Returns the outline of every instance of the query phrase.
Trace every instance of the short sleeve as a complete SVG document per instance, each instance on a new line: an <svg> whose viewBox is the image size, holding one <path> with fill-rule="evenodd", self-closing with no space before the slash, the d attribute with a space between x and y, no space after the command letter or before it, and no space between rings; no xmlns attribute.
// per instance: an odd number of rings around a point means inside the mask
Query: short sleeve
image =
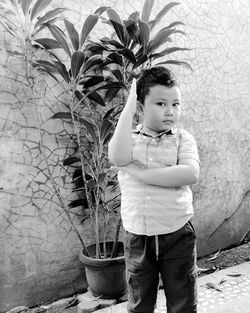
<svg viewBox="0 0 250 313"><path fill-rule="evenodd" d="M193 136L188 132L186 130L180 129L179 136L180 134L180 137L178 149L178 163L180 160L187 159L194 159L198 161L200 163L196 142Z"/></svg>

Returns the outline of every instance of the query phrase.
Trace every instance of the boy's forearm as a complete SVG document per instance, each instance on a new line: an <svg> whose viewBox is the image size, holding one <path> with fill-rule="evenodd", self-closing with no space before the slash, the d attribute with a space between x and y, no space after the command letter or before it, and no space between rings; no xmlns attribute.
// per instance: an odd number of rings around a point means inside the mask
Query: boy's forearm
<svg viewBox="0 0 250 313"><path fill-rule="evenodd" d="M127 109L123 110L118 121L114 134L109 144L108 155L109 153L109 158L111 162L118 166L122 166L126 165L131 162L132 140L132 131L133 113Z"/></svg>
<svg viewBox="0 0 250 313"><path fill-rule="evenodd" d="M146 184L154 185L168 188L175 187L179 187L183 186L190 185L197 183L199 176L199 163L195 160L187 161L182 164L166 167L145 169L138 166L132 163L125 166L117 167L116 168L132 176Z"/></svg>
<svg viewBox="0 0 250 313"><path fill-rule="evenodd" d="M134 78L132 82L129 95L124 109L121 114L119 119L113 136L109 144L108 154L111 162L118 166L123 166L129 164L131 160L132 150L132 129L133 117L135 113L136 109L136 101L137 97L136 90L136 79Z"/></svg>
<svg viewBox="0 0 250 313"><path fill-rule="evenodd" d="M194 168L187 165L177 165L169 167L152 169L146 169L142 170L140 174L140 178L144 183L149 184L155 185L163 187L179 187L187 185L191 185L197 183L199 174L199 170Z"/></svg>

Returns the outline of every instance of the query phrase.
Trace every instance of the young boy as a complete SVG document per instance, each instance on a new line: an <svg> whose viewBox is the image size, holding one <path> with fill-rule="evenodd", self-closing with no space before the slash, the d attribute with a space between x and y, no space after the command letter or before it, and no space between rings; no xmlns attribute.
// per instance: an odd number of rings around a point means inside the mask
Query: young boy
<svg viewBox="0 0 250 313"><path fill-rule="evenodd" d="M195 244L196 240L195 232L190 220L193 214L192 195L189 185L195 184L198 180L199 174L199 159L196 144L191 134L182 129L175 128L175 124L179 120L181 111L181 90L172 72L164 67L154 67L143 72L136 87L136 80L133 81L127 102L121 114L109 146L109 157L111 161L119 171L119 181L121 192L121 213L124 227L126 231L125 242L125 256L128 285L128 312L153 313L155 308L160 272L167 301L167 313L196 313L196 276L195 272L196 254ZM136 111L136 99L143 108L144 119L143 124L138 126L136 131L132 130L133 115Z"/></svg>

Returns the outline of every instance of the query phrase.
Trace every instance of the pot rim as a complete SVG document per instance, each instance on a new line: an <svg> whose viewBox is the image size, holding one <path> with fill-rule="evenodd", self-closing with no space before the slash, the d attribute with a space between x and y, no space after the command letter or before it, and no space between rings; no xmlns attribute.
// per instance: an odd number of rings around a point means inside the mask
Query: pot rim
<svg viewBox="0 0 250 313"><path fill-rule="evenodd" d="M85 265L106 266L104 265L115 263L125 263L125 257L124 255L113 258L107 257L109 258L98 258L87 256L84 253L82 248L79 254L79 257L80 261ZM95 246L95 244L88 246ZM124 243L120 241L120 243L121 243L123 244Z"/></svg>

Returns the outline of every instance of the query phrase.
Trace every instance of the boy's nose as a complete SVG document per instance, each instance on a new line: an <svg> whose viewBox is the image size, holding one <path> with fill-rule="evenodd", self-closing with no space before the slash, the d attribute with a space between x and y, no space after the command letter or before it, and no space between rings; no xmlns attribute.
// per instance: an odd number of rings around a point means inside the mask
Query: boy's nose
<svg viewBox="0 0 250 313"><path fill-rule="evenodd" d="M165 111L165 115L168 116L172 116L173 114L173 109L171 108L167 108Z"/></svg>

